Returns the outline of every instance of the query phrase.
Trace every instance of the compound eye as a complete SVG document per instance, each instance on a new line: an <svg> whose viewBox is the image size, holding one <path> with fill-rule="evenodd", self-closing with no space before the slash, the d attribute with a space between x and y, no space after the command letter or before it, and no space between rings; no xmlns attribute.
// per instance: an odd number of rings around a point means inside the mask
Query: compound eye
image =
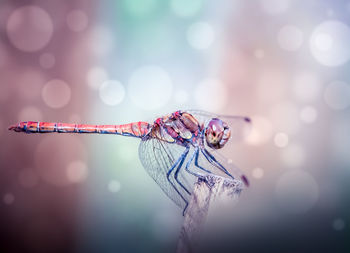
<svg viewBox="0 0 350 253"><path fill-rule="evenodd" d="M208 127L212 129L213 135L218 135L224 131L224 129L223 122L219 119L213 119L209 122Z"/></svg>
<svg viewBox="0 0 350 253"><path fill-rule="evenodd" d="M217 149L222 147L221 142L222 139L224 134L225 128L224 124L220 119L214 118L209 122L209 123L206 128L205 134L206 140L207 143L209 147Z"/></svg>

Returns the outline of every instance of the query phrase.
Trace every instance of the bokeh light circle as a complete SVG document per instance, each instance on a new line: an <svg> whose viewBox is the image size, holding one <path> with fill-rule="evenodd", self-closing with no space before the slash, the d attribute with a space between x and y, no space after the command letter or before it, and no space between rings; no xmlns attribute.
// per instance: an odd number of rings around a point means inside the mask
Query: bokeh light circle
<svg viewBox="0 0 350 253"><path fill-rule="evenodd" d="M289 167L294 168L300 167L303 163L305 159L305 151L302 147L302 146L295 144L290 144L289 146L284 149L283 150L281 156L282 160L285 164L285 165Z"/></svg>
<svg viewBox="0 0 350 253"><path fill-rule="evenodd" d="M344 64L349 61L350 57L350 52L349 48L350 40L350 28L345 23L335 20L326 21L317 26L314 30L311 36L310 41L310 46L311 52L314 57L317 61L323 65L328 66L339 66Z"/></svg>
<svg viewBox="0 0 350 253"><path fill-rule="evenodd" d="M20 112L18 116L18 120L21 121L42 121L43 117L42 113L37 107L31 106L27 106L29 107L24 107Z"/></svg>
<svg viewBox="0 0 350 253"><path fill-rule="evenodd" d="M61 108L68 104L70 100L71 96L71 90L67 83L61 80L57 79L54 79L46 83L42 90L42 98L46 105L52 108Z"/></svg>
<svg viewBox="0 0 350 253"><path fill-rule="evenodd" d="M319 195L318 185L312 176L308 173L304 171L298 170L293 170L287 172L281 176L277 183L275 191L276 195L276 199L281 208L282 208L287 212L297 214L301 214L306 212L312 208L318 199Z"/></svg>
<svg viewBox="0 0 350 253"><path fill-rule="evenodd" d="M198 22L193 24L188 28L187 33L187 39L190 45L194 48L200 50L206 49L210 47L214 40L214 31L213 27L209 24L205 22Z"/></svg>
<svg viewBox="0 0 350 253"><path fill-rule="evenodd" d="M195 92L194 97L197 104L198 105L199 105L201 109L209 111L217 111L222 109L226 106L228 98L228 96L227 98L228 93L224 84L221 80L217 79L205 79L198 84L195 90Z"/></svg>
<svg viewBox="0 0 350 253"><path fill-rule="evenodd" d="M330 107L335 110L339 110L346 109L350 104L350 85L344 82L340 81L334 81L327 86L324 92L324 98L329 107Z"/></svg>
<svg viewBox="0 0 350 253"><path fill-rule="evenodd" d="M103 103L107 105L114 106L120 104L124 99L125 95L125 91L124 87L119 81L113 80L109 80L105 82L104 82L100 88L99 89L99 94L101 99Z"/></svg>
<svg viewBox="0 0 350 253"><path fill-rule="evenodd" d="M203 0L193 0L189 1L185 0L171 0L170 4L171 6L171 8L175 14L181 17L190 17L196 15L200 10L203 4Z"/></svg>
<svg viewBox="0 0 350 253"><path fill-rule="evenodd" d="M332 223L332 226L334 230L339 231L343 230L345 227L345 221L343 219L339 218L335 219Z"/></svg>
<svg viewBox="0 0 350 253"><path fill-rule="evenodd" d="M54 55L50 53L45 53L41 55L40 54L39 62L42 68L48 69L54 67L56 60Z"/></svg>
<svg viewBox="0 0 350 253"><path fill-rule="evenodd" d="M333 39L330 34L321 33L320 34L319 33L315 39L315 43L314 41L316 47L321 51L325 51L330 50L333 45Z"/></svg>
<svg viewBox="0 0 350 253"><path fill-rule="evenodd" d="M32 52L37 51L45 47L49 42L52 36L53 32L53 24L51 18L47 12L41 8L34 6L24 6L14 10L10 16L7 23L6 29L9 39L14 46L18 49L27 52Z"/></svg>
<svg viewBox="0 0 350 253"><path fill-rule="evenodd" d="M87 164L80 160L77 160L70 163L69 163L66 169L66 172L68 180L73 183L78 183L83 182L87 177L88 173Z"/></svg>
<svg viewBox="0 0 350 253"><path fill-rule="evenodd" d="M276 146L282 148L287 146L289 141L289 138L287 134L283 133L277 133L274 138L274 142Z"/></svg>
<svg viewBox="0 0 350 253"><path fill-rule="evenodd" d="M6 205L10 205L14 203L13 202L15 201L15 196L11 193L7 193L6 194L5 193L3 197L3 201Z"/></svg>
<svg viewBox="0 0 350 253"><path fill-rule="evenodd" d="M102 84L106 81L108 80L108 75L106 70L102 67L98 66L95 66L90 69L89 70L87 74L87 81L89 86L94 89L99 89Z"/></svg>
<svg viewBox="0 0 350 253"><path fill-rule="evenodd" d="M279 32L277 38L279 45L282 49L289 51L294 51L298 50L301 46L303 42L303 34L301 30L298 27L290 25L289 25L282 27L282 28Z"/></svg>
<svg viewBox="0 0 350 253"><path fill-rule="evenodd" d="M129 80L128 87L128 94L131 100L135 105L141 109L147 110L151 110L158 109L167 104L171 97L173 88L172 86L172 82L168 74L165 70L158 66L148 65L149 66L144 66L137 69L133 72Z"/></svg>
<svg viewBox="0 0 350 253"><path fill-rule="evenodd" d="M264 58L265 54L265 51L261 49L257 49L254 51L254 55L257 59L261 59Z"/></svg>
<svg viewBox="0 0 350 253"><path fill-rule="evenodd" d="M88 17L86 13L84 11L80 10L71 10L67 15L66 20L68 28L75 32L79 32L83 31L87 28L88 24Z"/></svg>
<svg viewBox="0 0 350 253"><path fill-rule="evenodd" d="M252 125L252 129L250 133L247 137L246 140L249 144L257 146L266 143L271 137L273 133L272 125L270 121L266 118L262 116L256 115L252 117L252 122L254 122Z"/></svg>
<svg viewBox="0 0 350 253"><path fill-rule="evenodd" d="M121 187L121 185L119 181L115 180L111 180L108 184L108 190L113 193L116 193L120 191Z"/></svg>
<svg viewBox="0 0 350 253"><path fill-rule="evenodd" d="M254 168L252 171L252 176L257 179L259 179L263 177L264 175L264 170L262 168L256 167L258 168Z"/></svg>
<svg viewBox="0 0 350 253"><path fill-rule="evenodd" d="M309 124L314 122L317 118L318 112L317 114L317 110L313 107L311 106L307 106L303 108L300 113L300 117L302 121Z"/></svg>

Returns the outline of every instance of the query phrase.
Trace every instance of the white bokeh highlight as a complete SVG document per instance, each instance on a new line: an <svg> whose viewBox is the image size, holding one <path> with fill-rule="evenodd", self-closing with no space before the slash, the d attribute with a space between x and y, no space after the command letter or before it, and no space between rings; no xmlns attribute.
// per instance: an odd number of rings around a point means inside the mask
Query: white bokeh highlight
<svg viewBox="0 0 350 253"><path fill-rule="evenodd" d="M317 118L318 114L317 110L313 107L311 106L307 106L303 108L302 109L300 113L300 119L305 123L310 124L314 122Z"/></svg>
<svg viewBox="0 0 350 253"><path fill-rule="evenodd" d="M108 187L108 190L112 193L116 193L120 191L121 189L121 185L119 181L115 180L111 180L108 184L107 189Z"/></svg>
<svg viewBox="0 0 350 253"><path fill-rule="evenodd" d="M123 85L118 81L114 80L109 80L105 82L104 82L100 88L99 89L99 95L103 103L110 106L114 106L119 104L124 100L125 94L125 89Z"/></svg>
<svg viewBox="0 0 350 253"><path fill-rule="evenodd" d="M58 79L54 79L46 83L42 90L42 98L46 105L52 108L56 109L61 108L65 106L69 103L71 96L71 90L68 84L62 80Z"/></svg>
<svg viewBox="0 0 350 253"><path fill-rule="evenodd" d="M329 20L331 21L326 21L317 26L312 33L310 40L310 46L311 52L313 56L320 64L331 67L340 66L344 64L349 61L350 57L350 52L349 48L350 40L350 30L349 26L342 22L335 20Z"/></svg>
<svg viewBox="0 0 350 253"><path fill-rule="evenodd" d="M14 10L8 19L6 29L8 37L11 43L18 49L22 51L29 52L34 52L39 50L43 48L48 44L51 39L53 32L53 24L51 18L47 12L43 9L39 7L35 6L24 6L18 8Z"/></svg>
<svg viewBox="0 0 350 253"><path fill-rule="evenodd" d="M133 103L135 105L139 108L145 110L153 110L158 109L166 105L170 99L172 95L173 87L172 82L167 72L162 68L158 66L152 65L146 65L148 66L143 66L135 70L132 74L129 80L128 87L128 95Z"/></svg>
<svg viewBox="0 0 350 253"><path fill-rule="evenodd" d="M98 66L94 66L89 69L87 75L87 82L90 88L91 87L93 89L99 89L102 84L106 81L108 80L108 74L106 70L102 67Z"/></svg>
<svg viewBox="0 0 350 253"><path fill-rule="evenodd" d="M254 51L254 55L257 59L261 59L265 57L265 51L262 49L257 49Z"/></svg>
<svg viewBox="0 0 350 253"><path fill-rule="evenodd" d="M288 135L284 133L277 133L274 137L274 142L277 147L282 148L286 147L288 145L289 139Z"/></svg>
<svg viewBox="0 0 350 253"><path fill-rule="evenodd" d="M88 169L86 163L80 160L77 160L70 163L69 163L66 169L66 174L69 181L73 183L79 183L85 181L88 175Z"/></svg>
<svg viewBox="0 0 350 253"><path fill-rule="evenodd" d="M266 118L262 116L256 115L251 117L253 122L251 131L249 135L247 136L246 141L247 143L252 145L257 146L261 145L269 141L273 133L273 128L271 122Z"/></svg>
<svg viewBox="0 0 350 253"><path fill-rule="evenodd" d="M258 167L256 169L255 167L252 171L252 176L257 179L261 179L264 175L264 170L262 168Z"/></svg>

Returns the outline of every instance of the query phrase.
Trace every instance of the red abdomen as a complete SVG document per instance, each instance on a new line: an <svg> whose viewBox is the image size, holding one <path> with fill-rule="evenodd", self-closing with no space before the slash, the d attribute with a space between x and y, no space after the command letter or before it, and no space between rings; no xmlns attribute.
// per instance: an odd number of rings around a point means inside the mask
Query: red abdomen
<svg viewBox="0 0 350 253"><path fill-rule="evenodd" d="M108 134L116 134L128 136L139 137L143 137L148 133L150 126L147 122L138 122L121 125L100 125L78 124L57 123L43 122L35 122L30 121L26 122L21 122L16 125L9 126L9 129L17 132L34 133L51 133L55 132L60 133L85 133Z"/></svg>

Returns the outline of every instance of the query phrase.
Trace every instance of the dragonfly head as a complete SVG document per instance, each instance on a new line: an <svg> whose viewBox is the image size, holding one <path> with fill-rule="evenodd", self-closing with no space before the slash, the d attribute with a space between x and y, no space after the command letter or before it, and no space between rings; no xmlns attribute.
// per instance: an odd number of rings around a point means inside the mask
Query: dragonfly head
<svg viewBox="0 0 350 253"><path fill-rule="evenodd" d="M215 149L219 149L223 147L228 141L231 135L231 131L227 124L221 120L217 118L212 118L206 127L205 131L205 135L206 141L208 146Z"/></svg>

